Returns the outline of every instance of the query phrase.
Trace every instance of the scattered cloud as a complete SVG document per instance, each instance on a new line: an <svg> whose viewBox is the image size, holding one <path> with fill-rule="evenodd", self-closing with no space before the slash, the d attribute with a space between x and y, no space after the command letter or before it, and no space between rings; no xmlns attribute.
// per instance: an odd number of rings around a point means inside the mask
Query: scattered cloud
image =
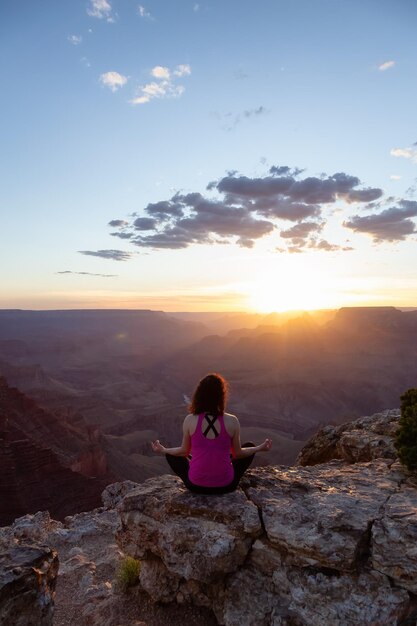
<svg viewBox="0 0 417 626"><path fill-rule="evenodd" d="M174 73L175 76L180 77L186 76L191 74L191 66L188 64L179 64L181 65L177 65L173 73Z"/></svg>
<svg viewBox="0 0 417 626"><path fill-rule="evenodd" d="M399 180L403 177L400 175L390 175L390 180Z"/></svg>
<svg viewBox="0 0 417 626"><path fill-rule="evenodd" d="M243 112L235 114L231 112L225 113L213 112L212 115L217 119L222 122L222 129L228 131L232 130L240 123L245 119L253 117L258 117L265 114L269 112L263 105L256 108L244 110Z"/></svg>
<svg viewBox="0 0 417 626"><path fill-rule="evenodd" d="M110 88L112 92L116 91L127 83L128 79L129 78L115 71L110 71L105 73L101 74L99 79L101 83L105 86Z"/></svg>
<svg viewBox="0 0 417 626"><path fill-rule="evenodd" d="M81 57L80 62L86 67L91 67L91 64L87 57Z"/></svg>
<svg viewBox="0 0 417 626"><path fill-rule="evenodd" d="M159 79L164 79L169 80L170 78L170 72L168 68L167 67L159 66L155 66L151 71L151 75L156 78Z"/></svg>
<svg viewBox="0 0 417 626"><path fill-rule="evenodd" d="M105 274L86 272L82 272L66 270L67 271L59 271L55 273L57 274L66 275L70 274L75 275L84 275L100 277L116 277L119 275L113 274Z"/></svg>
<svg viewBox="0 0 417 626"><path fill-rule="evenodd" d="M200 5L197 3L195 3L193 7L193 11L196 12L198 12L200 8Z"/></svg>
<svg viewBox="0 0 417 626"><path fill-rule="evenodd" d="M87 9L87 14L92 17L100 19L105 19L108 21L114 21L114 19L111 14L112 14L112 8L110 2L107 0L90 0L89 5Z"/></svg>
<svg viewBox="0 0 417 626"><path fill-rule="evenodd" d="M105 259L109 259L119 261L124 261L129 259L132 257L132 253L119 250L109 249L105 250L99 250L95 251L83 250L78 252L85 255L99 257Z"/></svg>
<svg viewBox="0 0 417 626"><path fill-rule="evenodd" d="M384 62L378 66L378 69L381 71L385 71L395 66L395 61L391 60Z"/></svg>
<svg viewBox="0 0 417 626"><path fill-rule="evenodd" d="M137 8L139 16L142 18L152 20L154 19L150 12L146 10L144 6L142 5L138 5L138 8Z"/></svg>
<svg viewBox="0 0 417 626"><path fill-rule="evenodd" d="M286 251L300 252L310 249L325 251L351 250L351 247L329 242L320 237L326 223L325 210L331 216L336 201L343 201L349 204L371 202L382 197L382 190L377 188L361 188L361 182L357 177L341 172L328 176L324 174L319 177L301 177L303 169L273 165L265 176L257 177L240 176L238 172L231 171L217 181L209 182L206 195L199 192L184 193L177 192L171 198L148 204L139 215L133 215L128 222L118 219L108 223L117 230L110 235L130 240L137 247L155 249L183 249L193 245L235 244L251 249L257 240L280 229L280 235L286 243ZM286 229L279 228L279 221L290 222L291 226Z"/></svg>
<svg viewBox="0 0 417 626"><path fill-rule="evenodd" d="M113 236L117 237L121 239L130 239L133 237L132 233L120 231L118 232L113 232L109 234L112 236Z"/></svg>
<svg viewBox="0 0 417 626"><path fill-rule="evenodd" d="M397 207L392 207L384 210L380 213L367 216L363 216L355 215L343 223L344 226L355 231L371 235L375 243L380 243L384 241L392 242L405 240L407 236L417 232L416 225L410 218L417 216L417 201L400 200Z"/></svg>
<svg viewBox="0 0 417 626"><path fill-rule="evenodd" d="M125 220L119 219L114 219L116 220L111 220L108 224L109 226L114 227L121 227L126 226L130 223Z"/></svg>
<svg viewBox="0 0 417 626"><path fill-rule="evenodd" d="M322 230L324 224L320 222L301 222L288 229L280 232L281 237L293 239L294 238L305 238L313 232L318 232Z"/></svg>
<svg viewBox="0 0 417 626"><path fill-rule="evenodd" d="M69 35L67 38L67 39L72 45L76 46L82 43L82 36L74 35Z"/></svg>
<svg viewBox="0 0 417 626"><path fill-rule="evenodd" d="M247 118L251 117L256 116L262 115L268 112L266 108L262 105L258 107L257 108L245 110L242 115Z"/></svg>
<svg viewBox="0 0 417 626"><path fill-rule="evenodd" d="M391 149L390 154L393 156L397 157L401 157L409 159L414 162L417 163L417 151L416 144L412 144L414 145L412 147L402 148L395 148Z"/></svg>
<svg viewBox="0 0 417 626"><path fill-rule="evenodd" d="M176 78L186 76L191 74L191 68L188 64L178 65L172 72L168 67L162 66L156 66L150 71L150 75L157 80L148 83L140 87L137 96L130 100L131 104L138 105L145 104L156 98L176 98L181 96L185 90L184 86L175 83Z"/></svg>
<svg viewBox="0 0 417 626"><path fill-rule="evenodd" d="M287 250L291 253L300 253L310 249L329 252L342 251L349 251L354 249L349 246L341 246L337 244L332 244L324 239L318 239L317 235L322 231L325 225L325 221L316 222L309 221L305 222L299 222L287 230L281 231L280 236L290 241L287 249L277 248L278 251L283 252Z"/></svg>
<svg viewBox="0 0 417 626"><path fill-rule="evenodd" d="M351 251L355 249L350 246L342 246L335 244L331 244L326 240L322 239L317 241L315 240L309 242L308 247L313 248L319 250L331 252L338 251Z"/></svg>

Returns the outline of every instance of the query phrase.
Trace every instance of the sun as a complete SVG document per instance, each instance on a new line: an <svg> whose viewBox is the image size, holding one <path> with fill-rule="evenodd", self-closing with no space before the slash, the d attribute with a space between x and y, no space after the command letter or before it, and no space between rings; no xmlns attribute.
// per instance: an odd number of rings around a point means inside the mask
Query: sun
<svg viewBox="0 0 417 626"><path fill-rule="evenodd" d="M306 264L302 265L291 263L278 268L267 268L259 273L257 278L248 291L248 304L251 309L264 313L297 310L313 310L341 306L340 295L332 289L331 282L326 274L310 267Z"/></svg>

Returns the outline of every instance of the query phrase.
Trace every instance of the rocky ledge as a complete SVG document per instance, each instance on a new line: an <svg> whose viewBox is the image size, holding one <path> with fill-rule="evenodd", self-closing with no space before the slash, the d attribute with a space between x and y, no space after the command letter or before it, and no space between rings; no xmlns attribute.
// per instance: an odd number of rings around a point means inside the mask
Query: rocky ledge
<svg viewBox="0 0 417 626"><path fill-rule="evenodd" d="M189 493L175 476L155 477L139 485L129 481L109 485L102 494L103 508L65 518L63 522L52 521L48 512L26 515L0 531L0 623L45 626L51 624L58 551L61 564L57 583L54 626L134 626L179 626L183 623L210 626L216 622L225 626L415 626L417 622L417 478L406 472L396 459L391 437L398 425L398 412L387 411L340 427L324 428L305 449L300 458L312 465L265 467L248 471L236 493L220 496L200 496ZM115 573L125 553L140 560L140 583L126 596L119 593L114 584Z"/></svg>
<svg viewBox="0 0 417 626"><path fill-rule="evenodd" d="M141 560L140 584L156 602L192 603L213 609L219 624L230 626L319 626L393 625L402 623L415 609L417 588L417 489L398 463L382 459L351 465L338 461L310 467L265 467L249 471L240 490L225 496L201 496L188 493L176 477L166 476L148 480L127 494L118 505L122 526L115 535L121 551Z"/></svg>
<svg viewBox="0 0 417 626"><path fill-rule="evenodd" d="M58 568L58 560L57 553L50 548L22 543L18 545L11 543L7 545L3 545L0 554L0 624L19 626L47 626L52 625L56 579Z"/></svg>
<svg viewBox="0 0 417 626"><path fill-rule="evenodd" d="M302 449L295 463L303 466L324 463L334 459L339 459L351 463L368 461L379 458L396 459L397 455L394 445L394 437L399 425L400 409L392 409L336 426L328 425L319 430Z"/></svg>

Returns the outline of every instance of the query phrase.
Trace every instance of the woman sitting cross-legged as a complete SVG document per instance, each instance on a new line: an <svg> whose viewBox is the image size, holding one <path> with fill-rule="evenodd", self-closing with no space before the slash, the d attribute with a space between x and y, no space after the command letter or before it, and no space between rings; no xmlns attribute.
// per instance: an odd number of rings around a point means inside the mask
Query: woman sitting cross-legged
<svg viewBox="0 0 417 626"><path fill-rule="evenodd" d="M224 378L217 374L208 374L198 384L189 407L190 413L183 422L183 439L180 447L166 448L157 440L151 443L154 452L166 455L167 461L171 468L182 480L185 486L192 492L203 494L219 494L232 492L238 487L239 481L252 462L256 452L269 451L272 444L271 439L267 439L261 444L257 446L251 443L241 445L239 420L233 415L224 412L227 398L228 385Z"/></svg>

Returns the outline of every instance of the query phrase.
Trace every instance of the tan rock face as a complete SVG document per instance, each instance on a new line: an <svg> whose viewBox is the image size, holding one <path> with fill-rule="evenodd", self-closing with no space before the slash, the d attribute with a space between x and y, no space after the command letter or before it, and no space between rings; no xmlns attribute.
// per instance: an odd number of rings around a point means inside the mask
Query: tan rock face
<svg viewBox="0 0 417 626"><path fill-rule="evenodd" d="M247 495L260 509L267 537L272 544L288 553L294 563L303 566L310 565L333 568L343 571L350 571L356 567L357 560L366 546L370 525L377 516L387 497L395 492L398 486L398 479L383 461L361 465L360 469L334 461L328 464L306 468L260 468L248 481Z"/></svg>
<svg viewBox="0 0 417 626"><path fill-rule="evenodd" d="M191 579L206 583L235 570L244 562L254 537L261 533L261 524L257 508L253 503L249 502L241 491L225 496L196 496L187 491L176 477L164 476L149 480L126 496L120 506L122 529L117 536L121 548L136 558L146 558L147 554L159 558L170 571L187 580Z"/></svg>
<svg viewBox="0 0 417 626"><path fill-rule="evenodd" d="M417 490L409 483L399 467L382 459L374 462L347 465L339 461L310 467L265 467L248 472L238 492L224 496L201 496L188 493L176 477L168 476L148 480L125 496L119 507L122 526L116 536L122 551L142 560L140 584L156 602L188 602L213 608L219 624L227 626L369 626L395 624L410 612L410 591L415 592L417 576L416 545ZM406 530L407 519L411 522Z"/></svg>
<svg viewBox="0 0 417 626"><path fill-rule="evenodd" d="M417 594L417 489L403 485L398 493L394 494L386 503L383 508L383 515L375 521L372 530L372 564L375 569L389 576L395 584Z"/></svg>
<svg viewBox="0 0 417 626"><path fill-rule="evenodd" d="M58 558L57 553L49 548L27 544L17 544L11 543L9 547L0 552L0 624L18 626L51 626L53 617L55 588L58 569Z"/></svg>
<svg viewBox="0 0 417 626"><path fill-rule="evenodd" d="M290 565L283 556L277 558L273 546L262 540L257 540L254 545L249 561L233 578L227 586L223 603L218 614L219 621L230 626L267 626L278 624L353 626L357 624L387 625L395 623L408 601L408 595L404 590L392 589L388 578L374 571L364 571L357 574L341 574L336 571L322 571L311 568L300 568Z"/></svg>
<svg viewBox="0 0 417 626"><path fill-rule="evenodd" d="M394 435L398 427L400 412L397 408L361 418L339 426L325 426L304 446L297 459L296 464L304 466L325 463L333 459L340 459L349 463L364 462L380 458L396 459L397 455L394 446Z"/></svg>

